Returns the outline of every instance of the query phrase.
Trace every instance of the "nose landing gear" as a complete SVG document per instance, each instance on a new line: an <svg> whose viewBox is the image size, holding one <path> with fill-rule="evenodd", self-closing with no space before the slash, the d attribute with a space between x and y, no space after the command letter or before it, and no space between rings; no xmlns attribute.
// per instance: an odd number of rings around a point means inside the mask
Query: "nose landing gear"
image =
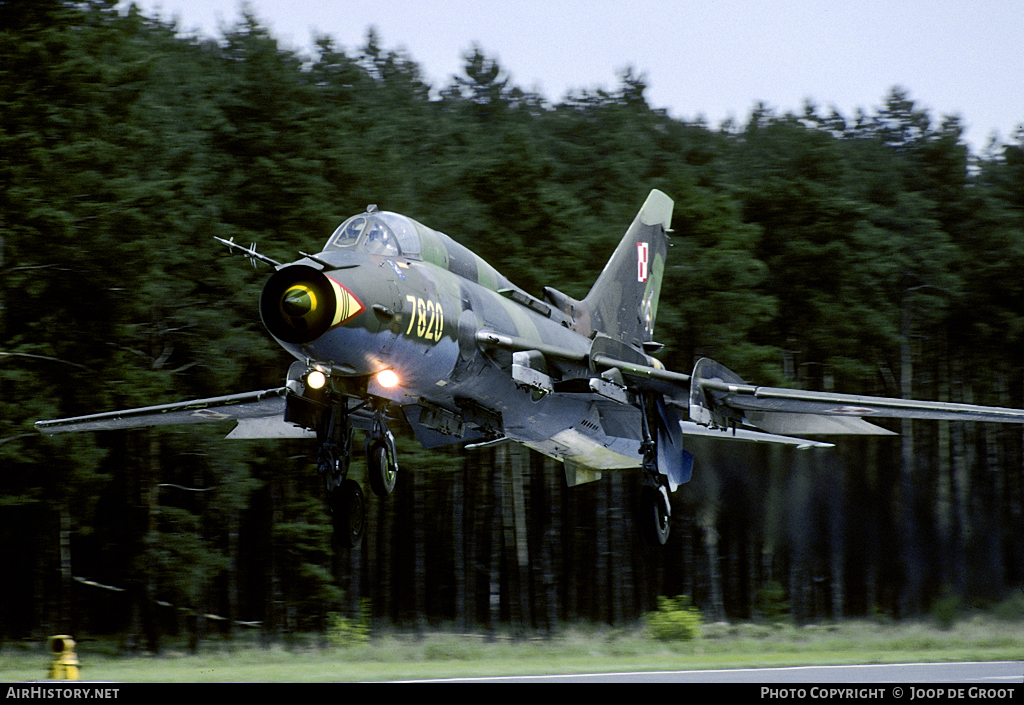
<svg viewBox="0 0 1024 705"><path fill-rule="evenodd" d="M323 482L334 531L334 538L339 547L354 548L361 540L365 524L365 502L359 483L347 477L351 460L353 430L349 421L347 408L339 404L333 404L317 430L319 445L317 468Z"/></svg>
<svg viewBox="0 0 1024 705"><path fill-rule="evenodd" d="M353 430L347 406L343 402L333 404L323 416L317 430L319 447L317 461L318 471L322 478L333 527L335 543L344 548L353 548L359 544L365 529L366 499L358 482L348 477L353 443ZM386 407L381 403L374 413L373 424L366 441L367 473L371 488L377 496L384 497L391 494L395 486L398 471L397 456L394 437L386 425Z"/></svg>

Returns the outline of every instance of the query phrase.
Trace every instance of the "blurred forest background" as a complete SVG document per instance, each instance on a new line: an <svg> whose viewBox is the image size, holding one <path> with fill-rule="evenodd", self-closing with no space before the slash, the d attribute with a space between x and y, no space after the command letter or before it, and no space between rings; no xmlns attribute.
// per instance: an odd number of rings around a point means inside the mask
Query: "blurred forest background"
<svg viewBox="0 0 1024 705"><path fill-rule="evenodd" d="M110 0L0 2L0 640L55 633L118 635L126 648L158 648L170 636L198 641L255 628L268 640L324 628L330 614L368 613L377 626L545 631L576 620L626 625L655 607L657 595L689 594L710 621L787 616L800 622L864 615L917 616L944 599L983 605L1024 587L1024 431L1018 426L920 422L889 425L900 437L842 440L829 451L693 443L695 479L676 494L674 533L662 551L643 546L632 523L637 477L607 473L600 482L568 489L560 466L536 454L511 450L423 452L405 434L397 494L370 503L368 534L357 550L335 551L310 445L299 442L224 442L225 429L160 430L44 438L31 427L35 420L280 386L289 361L262 329L255 303L266 275L212 240L231 237L285 261L318 247L344 218L372 203L410 216L463 242L532 294L546 284L582 297L652 187L675 198L674 233L656 333L667 367L686 372L699 356L713 357L755 383L1024 407L1024 132L972 154L957 117L932 117L897 86L871 111L845 117L809 104L797 115L756 107L747 124L712 125L675 120L646 103L644 76L627 69L616 89L579 92L556 104L514 86L482 48L466 54L463 75L444 86L426 86L413 57L387 50L369 30L364 47L346 50L324 37L314 59L283 50L254 17L244 16L218 41L176 35L174 26L133 13L119 16Z"/></svg>

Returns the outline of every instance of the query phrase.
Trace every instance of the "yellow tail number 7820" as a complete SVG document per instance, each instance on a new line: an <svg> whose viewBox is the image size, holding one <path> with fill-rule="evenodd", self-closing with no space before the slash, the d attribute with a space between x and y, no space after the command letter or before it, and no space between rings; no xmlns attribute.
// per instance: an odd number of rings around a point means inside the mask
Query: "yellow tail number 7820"
<svg viewBox="0 0 1024 705"><path fill-rule="evenodd" d="M409 303L410 312L409 325L404 334L413 335L436 343L441 340L443 329L444 317L441 305L430 300L426 300L407 294L406 299Z"/></svg>

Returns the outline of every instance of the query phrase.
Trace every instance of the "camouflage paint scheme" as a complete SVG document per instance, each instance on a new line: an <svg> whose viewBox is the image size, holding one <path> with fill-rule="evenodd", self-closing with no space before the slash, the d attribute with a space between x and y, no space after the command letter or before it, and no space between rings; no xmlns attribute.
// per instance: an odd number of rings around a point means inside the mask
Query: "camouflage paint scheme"
<svg viewBox="0 0 1024 705"><path fill-rule="evenodd" d="M36 423L44 434L230 420L238 422L229 438L315 436L335 527L350 545L362 534L362 496L357 484L346 479L353 428L367 431L366 452L375 493L390 493L398 465L387 421L402 413L425 448L460 442L515 441L564 462L569 486L599 478L602 471L642 468L642 512L648 513L654 542L665 543L671 509L667 493L689 479L693 458L682 446L687 435L826 448L829 444L792 435L889 434L861 417L911 417L1024 423L1024 410L755 387L712 360L699 360L691 375L670 372L650 354L661 348L652 339L665 267L673 201L656 189L650 193L587 296L581 302L547 286L541 300L520 289L466 247L412 219L371 207L340 225L321 251L285 265L229 241L225 244L275 268L260 298L260 315L269 332L295 359L282 388L180 403Z"/></svg>

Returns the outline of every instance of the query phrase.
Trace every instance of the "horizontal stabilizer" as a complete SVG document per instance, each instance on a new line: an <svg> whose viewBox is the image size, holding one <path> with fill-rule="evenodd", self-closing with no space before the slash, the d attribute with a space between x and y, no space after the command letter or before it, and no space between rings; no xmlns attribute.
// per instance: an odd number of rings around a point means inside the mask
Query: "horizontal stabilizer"
<svg viewBox="0 0 1024 705"><path fill-rule="evenodd" d="M813 448L832 448L834 444L782 435L774 434L739 428L734 429L714 428L697 424L691 421L681 421L680 425L683 435L708 437L713 439L722 440L769 443L796 446L800 449Z"/></svg>
<svg viewBox="0 0 1024 705"><path fill-rule="evenodd" d="M771 412L765 413L754 411L747 411L745 417L751 425L768 432L786 435L865 435L882 436L899 435L894 432L853 416L805 414L782 412Z"/></svg>

